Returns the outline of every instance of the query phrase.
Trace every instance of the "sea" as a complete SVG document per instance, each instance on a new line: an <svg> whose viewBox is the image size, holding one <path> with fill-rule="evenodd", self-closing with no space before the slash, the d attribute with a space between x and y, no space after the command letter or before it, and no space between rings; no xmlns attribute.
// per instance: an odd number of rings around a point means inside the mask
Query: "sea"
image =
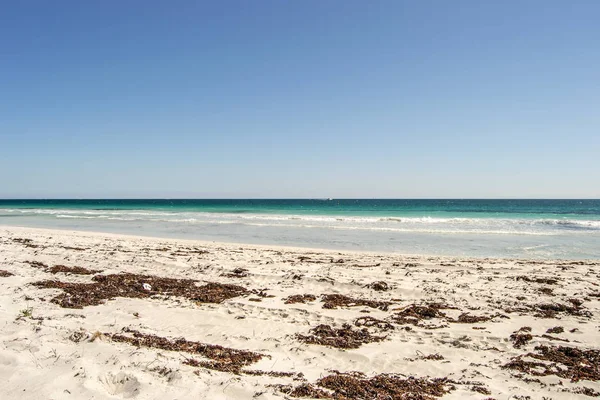
<svg viewBox="0 0 600 400"><path fill-rule="evenodd" d="M0 225L89 231L248 244L279 245L325 249L391 252L409 254L477 257L544 259L600 259L600 200L484 200L462 199L323 199L187 199L31 200L0 200Z"/></svg>

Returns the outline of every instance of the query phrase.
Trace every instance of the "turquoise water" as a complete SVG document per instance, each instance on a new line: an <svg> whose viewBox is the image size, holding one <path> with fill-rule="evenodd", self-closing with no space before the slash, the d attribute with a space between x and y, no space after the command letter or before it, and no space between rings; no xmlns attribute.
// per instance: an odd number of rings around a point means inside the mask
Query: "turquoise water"
<svg viewBox="0 0 600 400"><path fill-rule="evenodd" d="M361 200L314 199L310 200L0 200L0 224L24 226L83 230L246 243L273 244L339 249L390 251L406 253L490 257L547 258L600 258L600 200Z"/></svg>

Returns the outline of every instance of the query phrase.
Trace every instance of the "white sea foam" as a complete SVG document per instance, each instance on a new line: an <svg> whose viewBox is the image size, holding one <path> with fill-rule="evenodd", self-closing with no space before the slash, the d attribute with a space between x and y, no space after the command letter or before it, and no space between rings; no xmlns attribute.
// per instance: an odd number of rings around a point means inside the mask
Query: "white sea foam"
<svg viewBox="0 0 600 400"><path fill-rule="evenodd" d="M117 221L132 221L174 224L239 224L249 226L296 228L374 231L459 234L465 233L530 235L555 235L563 232L600 231L600 220L555 219L479 218L453 217L449 218L425 216L413 217L408 216L393 217L341 216L321 215L229 213L195 212L189 211L177 212L142 210L85 210L63 209L5 209L1 212L20 214L24 216L38 216L48 218Z"/></svg>
<svg viewBox="0 0 600 400"><path fill-rule="evenodd" d="M400 251L408 253L424 253L431 254L558 258L600 258L600 221L591 219L559 218L516 218L457 216L438 213L427 216L386 216L283 214L156 210L72 209L0 209L0 224L4 223L25 226L75 229L189 238L197 238L251 243L258 242L316 247ZM2 216L11 216L3 220Z"/></svg>

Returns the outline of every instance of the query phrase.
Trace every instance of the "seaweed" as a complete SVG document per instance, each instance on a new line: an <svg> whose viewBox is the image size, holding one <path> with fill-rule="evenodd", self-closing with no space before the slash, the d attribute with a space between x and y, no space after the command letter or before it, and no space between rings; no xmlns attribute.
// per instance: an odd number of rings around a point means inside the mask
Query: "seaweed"
<svg viewBox="0 0 600 400"><path fill-rule="evenodd" d="M513 343L513 347L518 349L525 345L534 338L531 334L526 334L514 333L510 335L510 338Z"/></svg>
<svg viewBox="0 0 600 400"><path fill-rule="evenodd" d="M372 289L376 291L387 291L391 288L390 287L385 281L377 281L366 285L366 287Z"/></svg>
<svg viewBox="0 0 600 400"><path fill-rule="evenodd" d="M383 311L387 311L391 302L383 301L378 301L352 298L344 295L338 294L326 294L322 295L323 302L324 300L323 308L328 309L333 309L344 306L348 307L359 306L366 306L372 308L379 309Z"/></svg>
<svg viewBox="0 0 600 400"><path fill-rule="evenodd" d="M483 316L476 316L470 315L467 313L461 313L457 319L452 319L451 322L460 323L477 323L490 321L493 317Z"/></svg>
<svg viewBox="0 0 600 400"><path fill-rule="evenodd" d="M517 276L516 279L518 281L532 282L535 283L553 285L558 283L559 281L558 279L550 278L530 278L526 276Z"/></svg>
<svg viewBox="0 0 600 400"><path fill-rule="evenodd" d="M298 398L325 399L334 399L334 397L329 393L321 389L317 388L313 385L308 383L304 383L295 387L288 385L273 385L281 392L286 394L291 397Z"/></svg>
<svg viewBox="0 0 600 400"><path fill-rule="evenodd" d="M369 333L368 328L363 328L355 331L349 324L343 324L341 328L334 328L329 325L322 324L313 328L309 331L310 335L297 334L297 339L304 343L335 347L335 348L350 349L358 348L363 344L382 341L387 337L375 336Z"/></svg>
<svg viewBox="0 0 600 400"><path fill-rule="evenodd" d="M248 275L248 270L244 268L238 267L239 268L235 268L231 273L223 274L221 275L227 277L240 278L247 277Z"/></svg>
<svg viewBox="0 0 600 400"><path fill-rule="evenodd" d="M32 239L20 238L12 238L11 240L16 243L22 244L24 246L28 248L38 248L42 247L42 246L34 244Z"/></svg>
<svg viewBox="0 0 600 400"><path fill-rule="evenodd" d="M561 326L555 326L557 327L549 328L546 332L546 333L551 334L555 334L562 333L564 332L564 328Z"/></svg>
<svg viewBox="0 0 600 400"><path fill-rule="evenodd" d="M37 268L48 269L49 267L48 265L38 261L24 261L24 263L28 264L33 267Z"/></svg>
<svg viewBox="0 0 600 400"><path fill-rule="evenodd" d="M118 334L110 334L106 333L103 335L115 342L126 343L138 347L144 347L172 351L185 352L193 354L197 354L207 358L212 361L200 361L193 359L187 359L184 364L192 366L198 366L221 371L235 373L240 373L242 368L258 361L266 356L262 354L244 350L239 350L216 345L202 343L200 342L188 341L182 338L178 339L170 339L150 334L146 334L124 327L123 332L130 335Z"/></svg>
<svg viewBox="0 0 600 400"><path fill-rule="evenodd" d="M369 316L358 317L354 322L355 327L374 327L384 331L393 330L395 326L386 321Z"/></svg>
<svg viewBox="0 0 600 400"><path fill-rule="evenodd" d="M596 398L600 397L600 392L588 387L579 387L581 388L567 389L563 389L560 391L565 392L577 394L580 394L592 397L596 397Z"/></svg>
<svg viewBox="0 0 600 400"><path fill-rule="evenodd" d="M431 360L438 361L446 359L441 355L437 353L425 355L419 351L417 351L418 357L414 358L406 358L407 361L409 361L413 362L419 360Z"/></svg>
<svg viewBox="0 0 600 400"><path fill-rule="evenodd" d="M444 309L451 308L445 305L436 303L430 303L422 305L412 304L406 307L399 312L391 316L392 321L401 324L411 324L416 326L423 320L428 320L436 318L446 318L446 314L439 310Z"/></svg>
<svg viewBox="0 0 600 400"><path fill-rule="evenodd" d="M316 300L316 296L315 296L311 294L303 294L299 295L292 295L283 300L285 304L291 304L304 303L311 302Z"/></svg>
<svg viewBox="0 0 600 400"><path fill-rule="evenodd" d="M71 267L63 265L56 265L52 267L44 263L37 261L26 261L24 262L35 268L43 269L46 273L47 272L54 274L59 273L75 274L82 275L90 275L102 272L101 270L92 270L82 267L77 266Z"/></svg>
<svg viewBox="0 0 600 400"><path fill-rule="evenodd" d="M395 399L430 400L444 395L455 388L444 379L435 379L407 377L390 374L382 374L369 378L359 373L342 373L338 372L320 379L315 385L305 383L286 393L292 397L308 397L324 399L346 400L351 399ZM332 392L326 392L319 388L327 389Z"/></svg>
<svg viewBox="0 0 600 400"><path fill-rule="evenodd" d="M536 346L534 350L537 351L515 357L502 368L515 370L536 376L555 375L559 377L569 379L573 382L584 380L596 381L600 380L600 350L583 350L573 347L557 346ZM529 358L537 361L525 361L524 358Z"/></svg>
<svg viewBox="0 0 600 400"><path fill-rule="evenodd" d="M542 318L556 318L557 314L561 313L569 315L585 317L589 318L593 314L586 310L581 307L582 302L577 299L569 299L573 305L571 306L555 303L547 303L537 304L532 307L536 312L535 316ZM575 300L574 302L571 300Z"/></svg>
<svg viewBox="0 0 600 400"><path fill-rule="evenodd" d="M63 292L50 300L64 308L76 308L80 309L86 306L92 306L102 304L107 300L119 297L132 298L146 298L157 295L182 297L200 303L220 303L228 299L248 293L246 289L240 286L210 282L199 287L194 280L186 279L163 278L157 276L124 273L108 275L97 275L92 278L93 283L70 283L53 280L32 283L39 288L46 288L61 289Z"/></svg>
<svg viewBox="0 0 600 400"><path fill-rule="evenodd" d="M90 275L102 272L101 270L92 270L82 267L77 266L71 267L66 266L62 265L56 265L52 267L47 269L47 272L54 274L58 273L62 273L82 275Z"/></svg>

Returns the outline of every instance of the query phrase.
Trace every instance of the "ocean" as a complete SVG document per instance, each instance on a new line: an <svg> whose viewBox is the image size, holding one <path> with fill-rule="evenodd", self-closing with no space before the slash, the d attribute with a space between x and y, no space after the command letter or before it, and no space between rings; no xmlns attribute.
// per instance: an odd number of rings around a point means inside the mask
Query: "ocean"
<svg viewBox="0 0 600 400"><path fill-rule="evenodd" d="M417 200L385 199L219 200L0 200L0 225L64 229L255 244L267 244L343 250L361 250L449 256L554 259L600 259L600 200Z"/></svg>

